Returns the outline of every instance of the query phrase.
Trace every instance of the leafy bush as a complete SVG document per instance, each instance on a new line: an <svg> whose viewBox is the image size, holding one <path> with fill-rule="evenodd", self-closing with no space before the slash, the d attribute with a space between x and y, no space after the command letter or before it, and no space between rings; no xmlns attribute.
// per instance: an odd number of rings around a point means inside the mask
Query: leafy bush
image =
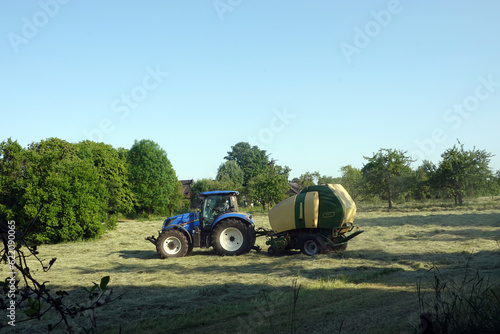
<svg viewBox="0 0 500 334"><path fill-rule="evenodd" d="M41 204L46 205L40 214L39 222L30 233L29 240L35 243L54 243L99 237L107 228L113 228L117 222L110 214L117 210L123 210L132 205L126 194L116 199L118 192L115 188L123 188L127 185L119 182L119 177L113 174L121 167L109 167L115 160L108 158L102 159L102 155L94 154L100 146L94 143L72 144L58 138L51 138L30 144L27 149L23 149L17 142L10 140L0 143L0 220L15 220L21 226L25 226L34 215Z"/></svg>

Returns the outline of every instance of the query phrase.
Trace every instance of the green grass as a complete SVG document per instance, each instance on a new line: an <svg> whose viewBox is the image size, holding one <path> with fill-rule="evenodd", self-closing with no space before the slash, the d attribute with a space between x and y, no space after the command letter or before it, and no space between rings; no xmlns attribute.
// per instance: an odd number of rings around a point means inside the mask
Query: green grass
<svg viewBox="0 0 500 334"><path fill-rule="evenodd" d="M239 257L218 257L210 250L195 249L192 255L184 258L160 260L153 245L143 238L155 234L161 226L161 221L120 221L116 230L111 231L96 241L39 246L40 256L47 259L58 257L50 272L45 273L33 263L32 268L39 279L49 281L48 285L52 290L65 289L77 298L83 295L80 291L80 286L90 286L104 276L112 276L108 287L113 287L115 295L124 294L121 299L97 310L97 321L99 332L118 333L121 326L122 333L291 333L293 292L292 285L296 282L300 287L294 322L297 333L360 333L414 333L419 321L419 303L416 287L418 282L431 284L434 279L430 269L437 266L444 277L460 279L467 262L471 270L477 270L494 282L500 281L500 210L472 208L468 210L424 211L380 211L358 212L356 222L366 232L351 240L345 252L308 257L299 253L271 257L266 254L265 238L259 238L256 243L265 249L262 253L253 252ZM20 323L16 330L35 333L44 332L48 319L39 322ZM255 215L257 227L270 227L266 215ZM75 322L84 322L86 318L79 318Z"/></svg>
<svg viewBox="0 0 500 334"><path fill-rule="evenodd" d="M375 202L358 202L357 204L358 210L365 212L381 211L402 212L406 212L431 211L435 212L450 211L477 211L494 209L495 210L500 210L500 196L485 196L487 197L467 198L464 199L464 204L460 206L456 206L453 199L430 200L416 201L412 200L393 203L393 208L389 210L388 205L386 201L379 200Z"/></svg>

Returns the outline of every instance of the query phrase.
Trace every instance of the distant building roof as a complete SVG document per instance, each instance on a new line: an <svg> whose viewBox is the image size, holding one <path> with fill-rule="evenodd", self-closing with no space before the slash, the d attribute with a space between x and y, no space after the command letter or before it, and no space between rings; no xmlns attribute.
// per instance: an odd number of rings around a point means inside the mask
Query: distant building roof
<svg viewBox="0 0 500 334"><path fill-rule="evenodd" d="M289 189L286 194L289 196L297 195L301 190L302 188L300 184L294 182L290 182L289 185Z"/></svg>
<svg viewBox="0 0 500 334"><path fill-rule="evenodd" d="M192 179L190 180L180 180L180 181L182 185L182 190L184 195L189 197L191 194L191 186L194 182L194 180Z"/></svg>

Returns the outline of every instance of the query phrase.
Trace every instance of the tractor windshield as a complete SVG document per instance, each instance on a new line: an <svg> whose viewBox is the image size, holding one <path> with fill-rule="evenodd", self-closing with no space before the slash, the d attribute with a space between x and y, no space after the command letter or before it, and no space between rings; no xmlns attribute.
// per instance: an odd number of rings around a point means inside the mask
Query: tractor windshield
<svg viewBox="0 0 500 334"><path fill-rule="evenodd" d="M238 206L236 196L232 195L213 195L211 196L207 196L204 201L202 210L204 223L204 226L211 225L215 218L220 215L229 212L238 212Z"/></svg>

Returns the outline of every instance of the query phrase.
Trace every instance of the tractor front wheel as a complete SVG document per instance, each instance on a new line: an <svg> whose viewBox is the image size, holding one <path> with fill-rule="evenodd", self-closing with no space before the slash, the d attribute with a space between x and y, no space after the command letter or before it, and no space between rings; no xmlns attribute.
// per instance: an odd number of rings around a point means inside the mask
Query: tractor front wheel
<svg viewBox="0 0 500 334"><path fill-rule="evenodd" d="M169 229L162 232L157 240L157 251L161 258L177 257L181 257L185 256L188 252L190 248L189 242L183 232L176 229Z"/></svg>
<svg viewBox="0 0 500 334"><path fill-rule="evenodd" d="M323 252L325 247L325 244L323 240L321 240L321 237L316 235L309 235L311 236L306 236L303 241L301 248L301 252L306 255L310 256L319 254Z"/></svg>
<svg viewBox="0 0 500 334"><path fill-rule="evenodd" d="M255 237L253 227L237 220L229 219L230 220L225 220L217 224L212 233L212 244L214 249L217 254L231 256L244 254L249 252L255 241Z"/></svg>

